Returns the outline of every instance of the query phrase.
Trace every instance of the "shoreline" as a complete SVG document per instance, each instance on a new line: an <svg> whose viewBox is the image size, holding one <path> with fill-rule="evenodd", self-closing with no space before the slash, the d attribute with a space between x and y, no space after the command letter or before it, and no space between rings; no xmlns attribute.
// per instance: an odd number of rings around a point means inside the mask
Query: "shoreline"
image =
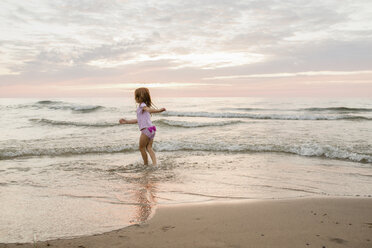
<svg viewBox="0 0 372 248"><path fill-rule="evenodd" d="M152 218L142 224L137 224L101 234L73 238L42 241L34 243L0 243L0 248L25 247L124 247L280 247L346 247L372 247L372 198L338 197L306 197L304 198L264 200L258 200L219 202L195 203L175 205L163 205L158 207Z"/></svg>

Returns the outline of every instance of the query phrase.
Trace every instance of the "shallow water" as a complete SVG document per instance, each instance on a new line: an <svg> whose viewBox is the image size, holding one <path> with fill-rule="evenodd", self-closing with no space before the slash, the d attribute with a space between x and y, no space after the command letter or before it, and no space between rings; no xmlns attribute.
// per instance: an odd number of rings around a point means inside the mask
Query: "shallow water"
<svg viewBox="0 0 372 248"><path fill-rule="evenodd" d="M137 149L139 133L137 125L117 125L120 117L135 118L135 105L132 99L0 99L1 120L0 152L0 242L16 242L48 239L98 233L119 228L146 220L158 205L197 202L245 199L269 199L314 196L353 196L370 197L372 185L372 99L277 99L235 98L173 99L161 98L156 102L159 107L166 107L168 111L160 115L153 115L152 119L158 130L154 145L160 164L157 168L143 166Z"/></svg>

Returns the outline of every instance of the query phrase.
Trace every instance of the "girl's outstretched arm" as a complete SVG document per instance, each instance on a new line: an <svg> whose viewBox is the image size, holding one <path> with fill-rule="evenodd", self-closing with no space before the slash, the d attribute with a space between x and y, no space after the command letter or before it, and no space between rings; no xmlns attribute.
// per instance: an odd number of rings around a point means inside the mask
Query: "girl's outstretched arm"
<svg viewBox="0 0 372 248"><path fill-rule="evenodd" d="M122 124L136 124L137 123L137 119L127 120L123 118L119 120L119 123Z"/></svg>
<svg viewBox="0 0 372 248"><path fill-rule="evenodd" d="M143 110L148 112L151 113L160 113L166 111L166 110L165 108L157 109L146 107L144 107Z"/></svg>

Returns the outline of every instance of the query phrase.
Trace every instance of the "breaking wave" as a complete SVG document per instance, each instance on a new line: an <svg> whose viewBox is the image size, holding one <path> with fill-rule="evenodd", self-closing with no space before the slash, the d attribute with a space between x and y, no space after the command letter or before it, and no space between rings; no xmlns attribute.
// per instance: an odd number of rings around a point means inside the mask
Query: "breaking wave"
<svg viewBox="0 0 372 248"><path fill-rule="evenodd" d="M365 163L372 163L372 154L364 154L328 145L310 144L287 145L271 144L233 144L233 145L220 142L204 144L197 142L158 142L154 146L155 150L167 152L172 151L199 151L222 152L271 152L286 153L304 156L346 160ZM137 144L133 144L131 145L109 145L97 147L62 147L46 148L42 147L38 148L30 146L18 149L14 148L6 148L0 150L0 159L9 159L33 156L63 156L85 154L132 152L139 150Z"/></svg>
<svg viewBox="0 0 372 248"><path fill-rule="evenodd" d="M128 152L138 150L138 146L127 146L123 145L121 146L113 146L91 147L70 147L48 148L31 148L33 147L22 149L23 150L17 149L4 149L0 150L0 159L7 159L23 157L36 156L64 156L86 154L105 153Z"/></svg>
<svg viewBox="0 0 372 248"><path fill-rule="evenodd" d="M159 125L174 127L191 128L205 127L222 126L230 125L240 123L243 121L235 120L228 121L212 122L197 122L177 121L164 119L161 119L153 121L154 124ZM68 121L54 120L42 118L34 118L28 120L32 122L44 125L61 126L65 126L88 127L108 127L119 126L120 124L115 122L115 123L104 122L102 123L92 123L80 122Z"/></svg>
<svg viewBox="0 0 372 248"><path fill-rule="evenodd" d="M342 107L312 107L308 108L292 109L269 108L246 108L243 107L239 108L230 108L233 110L252 111L300 111L319 112L333 112L348 113L367 112L372 112L372 108L362 108Z"/></svg>
<svg viewBox="0 0 372 248"><path fill-rule="evenodd" d="M60 104L64 102L61 101L57 101L47 100L44 100L36 102L36 104L46 104L44 105L51 104Z"/></svg>
<svg viewBox="0 0 372 248"><path fill-rule="evenodd" d="M65 121L61 121L46 119L42 118L42 119L35 118L37 119L29 119L29 121L36 123L49 125L58 126L68 126L87 127L111 127L121 125L117 123L109 123L105 122L101 123L87 123L81 122Z"/></svg>
<svg viewBox="0 0 372 248"><path fill-rule="evenodd" d="M329 120L372 120L372 118L362 116L348 115L315 115L295 114L291 115L287 114L260 114L238 113L227 113L205 112L185 112L168 111L161 114L165 116L188 117L196 117L219 118L238 118L270 120Z"/></svg>
<svg viewBox="0 0 372 248"><path fill-rule="evenodd" d="M242 121L236 120L227 121L213 122L192 122L182 121L178 121L163 119L158 119L160 120L155 120L153 123L160 125L176 127L192 128L203 127L223 126L235 124L240 123L242 123Z"/></svg>
<svg viewBox="0 0 372 248"><path fill-rule="evenodd" d="M71 103L62 101L44 100L40 101L38 101L32 104L27 104L19 105L16 107L21 108L29 108L46 109L44 108L55 110L70 110L74 112L83 113L88 113L96 111L104 108L103 106L97 105L84 105L75 103Z"/></svg>
<svg viewBox="0 0 372 248"><path fill-rule="evenodd" d="M327 107L323 108L305 108L300 110L313 111L319 112L323 111L327 111L344 112L372 112L372 109L370 108L360 108L342 107Z"/></svg>

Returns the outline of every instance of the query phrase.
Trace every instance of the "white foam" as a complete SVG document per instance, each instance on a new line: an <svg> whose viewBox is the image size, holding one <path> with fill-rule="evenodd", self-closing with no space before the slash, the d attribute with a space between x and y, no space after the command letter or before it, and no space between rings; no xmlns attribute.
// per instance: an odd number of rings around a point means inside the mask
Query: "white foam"
<svg viewBox="0 0 372 248"><path fill-rule="evenodd" d="M288 153L303 156L318 157L347 160L358 162L372 163L372 155L359 153L345 149L328 145L312 144L308 143L302 144L287 145L273 144L243 144L241 143L229 144L221 142L203 143L197 142L173 142L167 141L165 142L156 142L154 146L155 150L160 152L177 151L200 151L223 152L273 152ZM60 156L86 154L103 153L132 152L139 150L137 144L133 144L129 145L110 145L98 147L72 147L50 148L38 147L40 148L28 147L20 149L4 149L0 150L0 159L10 159L19 157L36 156Z"/></svg>

